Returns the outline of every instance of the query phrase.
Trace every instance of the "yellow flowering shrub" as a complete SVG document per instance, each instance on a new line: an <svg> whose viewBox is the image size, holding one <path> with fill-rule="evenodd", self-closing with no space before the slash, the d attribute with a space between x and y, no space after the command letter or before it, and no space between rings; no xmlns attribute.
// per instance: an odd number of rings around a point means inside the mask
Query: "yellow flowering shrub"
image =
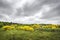
<svg viewBox="0 0 60 40"><path fill-rule="evenodd" d="M52 29L56 29L56 27L52 27Z"/></svg>
<svg viewBox="0 0 60 40"><path fill-rule="evenodd" d="M47 26L42 26L42 28L47 28Z"/></svg>
<svg viewBox="0 0 60 40"><path fill-rule="evenodd" d="M24 28L19 26L19 27L16 28L19 29L20 31L20 29L24 30Z"/></svg>
<svg viewBox="0 0 60 40"><path fill-rule="evenodd" d="M54 29L57 28L57 25L53 24L51 25L42 26L42 28L50 28Z"/></svg>
<svg viewBox="0 0 60 40"><path fill-rule="evenodd" d="M40 28L40 25L39 24L35 24L31 27L36 28Z"/></svg>
<svg viewBox="0 0 60 40"><path fill-rule="evenodd" d="M22 27L18 27L18 29L20 29L30 31L34 31L34 28L33 28L29 26L24 26Z"/></svg>
<svg viewBox="0 0 60 40"><path fill-rule="evenodd" d="M57 27L54 23L52 26L52 29L56 29Z"/></svg>
<svg viewBox="0 0 60 40"><path fill-rule="evenodd" d="M51 26L42 26L42 28L51 28Z"/></svg>
<svg viewBox="0 0 60 40"><path fill-rule="evenodd" d="M3 26L2 28L6 30L10 30L16 28L12 26Z"/></svg>
<svg viewBox="0 0 60 40"><path fill-rule="evenodd" d="M28 26L24 26L25 31L26 30L33 31L35 30L33 28Z"/></svg>
<svg viewBox="0 0 60 40"><path fill-rule="evenodd" d="M56 26L52 26L52 29L56 29L57 27Z"/></svg>

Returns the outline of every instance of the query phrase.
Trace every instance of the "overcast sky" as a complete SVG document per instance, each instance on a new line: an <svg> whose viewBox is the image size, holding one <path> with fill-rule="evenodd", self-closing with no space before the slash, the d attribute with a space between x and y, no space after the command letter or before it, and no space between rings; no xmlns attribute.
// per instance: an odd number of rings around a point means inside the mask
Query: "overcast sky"
<svg viewBox="0 0 60 40"><path fill-rule="evenodd" d="M0 0L0 21L12 22L16 23L29 24L38 23L41 24L39 23L52 24L60 24L60 0Z"/></svg>

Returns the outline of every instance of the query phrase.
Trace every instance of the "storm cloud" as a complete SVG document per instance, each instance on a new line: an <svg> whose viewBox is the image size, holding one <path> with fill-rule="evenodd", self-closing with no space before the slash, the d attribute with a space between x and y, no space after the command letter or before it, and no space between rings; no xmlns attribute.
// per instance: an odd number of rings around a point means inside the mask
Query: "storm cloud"
<svg viewBox="0 0 60 40"><path fill-rule="evenodd" d="M0 0L0 21L11 22L17 23L28 24L32 24L35 23L33 24L38 23L41 24L39 23L50 24L60 24L60 0Z"/></svg>

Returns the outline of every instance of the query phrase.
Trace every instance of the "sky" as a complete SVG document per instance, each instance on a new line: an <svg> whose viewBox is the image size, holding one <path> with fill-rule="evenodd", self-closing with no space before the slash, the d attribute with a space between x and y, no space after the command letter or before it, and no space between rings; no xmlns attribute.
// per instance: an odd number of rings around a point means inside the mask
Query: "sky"
<svg viewBox="0 0 60 40"><path fill-rule="evenodd" d="M19 23L24 24L60 24L60 0L0 0L0 21L7 22Z"/></svg>

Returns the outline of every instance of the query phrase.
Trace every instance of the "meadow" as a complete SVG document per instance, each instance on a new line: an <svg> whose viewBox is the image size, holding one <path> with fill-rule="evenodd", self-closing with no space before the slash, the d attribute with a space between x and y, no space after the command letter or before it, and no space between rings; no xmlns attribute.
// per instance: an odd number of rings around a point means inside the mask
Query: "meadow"
<svg viewBox="0 0 60 40"><path fill-rule="evenodd" d="M6 22L0 22L0 40L60 40L60 25L56 24L20 24L14 23L10 22L12 23Z"/></svg>

